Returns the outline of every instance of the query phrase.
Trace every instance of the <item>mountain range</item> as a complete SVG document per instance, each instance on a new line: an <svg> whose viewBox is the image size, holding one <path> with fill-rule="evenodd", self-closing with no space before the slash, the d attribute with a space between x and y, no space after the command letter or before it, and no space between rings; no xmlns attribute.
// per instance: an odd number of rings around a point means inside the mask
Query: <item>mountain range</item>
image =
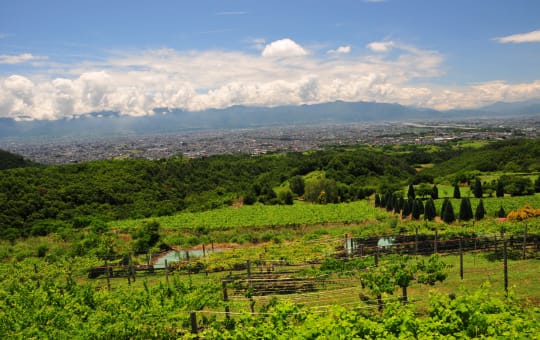
<svg viewBox="0 0 540 340"><path fill-rule="evenodd" d="M310 105L267 107L234 106L223 109L210 109L196 112L192 112L175 109L155 109L154 114L141 117L120 115L116 112L97 112L77 118L48 121L43 120L25 121L18 121L8 118L0 118L0 138L57 137L94 137L170 133L214 129L230 129L281 126L296 126L322 124L370 123L388 121L428 121L482 118L507 118L540 115L540 100L509 103L502 102L475 109L441 111L395 104L368 102L346 102L340 101Z"/></svg>

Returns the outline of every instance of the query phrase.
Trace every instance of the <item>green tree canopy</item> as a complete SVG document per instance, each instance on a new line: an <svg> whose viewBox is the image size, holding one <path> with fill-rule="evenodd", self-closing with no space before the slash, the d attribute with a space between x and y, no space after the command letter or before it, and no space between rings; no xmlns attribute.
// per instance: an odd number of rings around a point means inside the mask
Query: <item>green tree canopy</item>
<svg viewBox="0 0 540 340"><path fill-rule="evenodd" d="M320 202L324 201L324 203L338 203L338 194L336 182L334 180L325 178L319 178L313 179L307 183L305 190L304 197L306 201L313 202Z"/></svg>
<svg viewBox="0 0 540 340"><path fill-rule="evenodd" d="M292 177L289 181L289 186L292 192L296 194L298 196L302 196L304 193L305 188L305 184L304 179L300 176L299 175Z"/></svg>

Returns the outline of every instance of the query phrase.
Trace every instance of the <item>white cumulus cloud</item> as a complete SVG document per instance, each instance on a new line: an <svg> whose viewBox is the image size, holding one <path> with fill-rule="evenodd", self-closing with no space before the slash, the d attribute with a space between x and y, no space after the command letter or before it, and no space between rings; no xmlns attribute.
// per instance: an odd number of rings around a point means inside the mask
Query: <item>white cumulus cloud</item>
<svg viewBox="0 0 540 340"><path fill-rule="evenodd" d="M263 50L261 54L264 57L293 57L304 56L309 53L301 46L289 38L278 40L266 45Z"/></svg>
<svg viewBox="0 0 540 340"><path fill-rule="evenodd" d="M384 53L390 51L395 45L396 44L392 41L385 41L381 42L372 42L367 45L368 46L366 47L374 52Z"/></svg>
<svg viewBox="0 0 540 340"><path fill-rule="evenodd" d="M336 49L332 49L327 51L328 54L347 54L351 52L351 46L347 45L348 46L341 46Z"/></svg>
<svg viewBox="0 0 540 340"><path fill-rule="evenodd" d="M499 42L500 43L523 43L536 42L540 42L540 30L536 30L531 32L519 34L510 35L508 36L495 38L495 40Z"/></svg>

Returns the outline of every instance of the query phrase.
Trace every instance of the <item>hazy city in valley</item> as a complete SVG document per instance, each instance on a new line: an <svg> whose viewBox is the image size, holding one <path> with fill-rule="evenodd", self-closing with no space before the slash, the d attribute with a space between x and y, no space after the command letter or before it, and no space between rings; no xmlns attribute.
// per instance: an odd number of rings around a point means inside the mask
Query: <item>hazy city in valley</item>
<svg viewBox="0 0 540 340"><path fill-rule="evenodd" d="M150 134L102 137L98 138L90 136L83 139L75 137L14 139L0 140L0 148L21 155L30 160L45 164L63 164L106 159L119 159L142 158L156 160L180 155L191 158L233 153L240 153L254 155L276 152L320 150L326 146L343 146L361 144L378 146L388 144L437 144L453 141L468 141L497 140L515 138L540 138L540 116L527 118L501 119L420 123L374 123L339 125L340 124L290 127L274 127L245 129L212 130L171 134Z"/></svg>
<svg viewBox="0 0 540 340"><path fill-rule="evenodd" d="M375 0L143 1L1 0L0 5L0 339L538 339L540 325L540 0L443 0Z"/></svg>

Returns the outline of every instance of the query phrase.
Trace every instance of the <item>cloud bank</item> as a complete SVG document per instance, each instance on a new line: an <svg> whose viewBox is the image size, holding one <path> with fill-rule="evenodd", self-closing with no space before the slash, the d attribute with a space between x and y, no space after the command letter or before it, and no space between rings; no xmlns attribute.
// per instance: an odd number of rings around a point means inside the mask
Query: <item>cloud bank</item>
<svg viewBox="0 0 540 340"><path fill-rule="evenodd" d="M61 76L51 76L50 68L40 74L38 70L30 75L14 74L0 78L0 117L9 117L20 120L29 119L53 119L71 118L98 111L114 111L124 115L140 116L154 114L154 108L177 108L192 111L241 105L269 106L310 104L340 100L390 102L442 109L462 107L472 107L497 101L512 101L540 97L540 81L520 84L509 84L499 81L456 88L426 85L430 79L443 75L443 57L437 52L388 41L370 43L367 48L374 53L352 55L350 45L336 48L335 53L347 53L345 58L336 58L322 51L318 54L287 38L266 44L260 54L229 51L181 51L170 49L147 50L111 55L103 61L90 61L66 65L53 64Z"/></svg>

